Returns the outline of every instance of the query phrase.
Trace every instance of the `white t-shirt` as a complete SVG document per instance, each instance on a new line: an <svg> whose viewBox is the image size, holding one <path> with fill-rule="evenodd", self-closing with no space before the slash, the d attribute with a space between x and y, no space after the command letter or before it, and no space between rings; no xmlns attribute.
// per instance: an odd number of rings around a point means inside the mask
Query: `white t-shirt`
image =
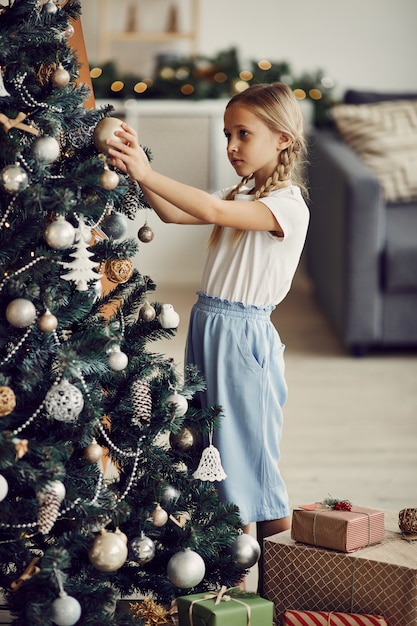
<svg viewBox="0 0 417 626"><path fill-rule="evenodd" d="M247 305L265 306L279 304L288 293L304 246L309 219L309 211L298 187L290 186L272 192L266 197L258 199L272 211L283 231L285 237L278 237L267 231L246 231L237 245L229 241L234 229L226 227L218 245L209 250L202 276L200 289L205 294L234 302L241 302ZM253 195L242 192L234 198L241 201L253 201ZM213 194L224 199L229 190L227 189Z"/></svg>

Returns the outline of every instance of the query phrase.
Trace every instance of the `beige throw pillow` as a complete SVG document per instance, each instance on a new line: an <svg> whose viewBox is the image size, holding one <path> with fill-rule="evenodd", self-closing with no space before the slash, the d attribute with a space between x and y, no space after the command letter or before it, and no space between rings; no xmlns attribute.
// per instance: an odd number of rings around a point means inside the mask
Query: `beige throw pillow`
<svg viewBox="0 0 417 626"><path fill-rule="evenodd" d="M379 180L384 192L385 199L391 202L417 200L417 100L402 100L358 105L340 104L332 108L332 115L338 129L346 143L355 150L374 173Z"/></svg>

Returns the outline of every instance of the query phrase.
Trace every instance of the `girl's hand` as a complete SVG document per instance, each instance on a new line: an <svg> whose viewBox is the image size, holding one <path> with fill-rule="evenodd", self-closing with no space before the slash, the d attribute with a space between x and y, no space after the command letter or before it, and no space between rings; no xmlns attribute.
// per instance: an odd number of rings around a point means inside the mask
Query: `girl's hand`
<svg viewBox="0 0 417 626"><path fill-rule="evenodd" d="M111 164L126 173L139 182L142 182L151 168L147 157L145 153L138 143L137 132L124 122L121 126L122 130L115 131L115 135L119 138L119 141L108 139L106 142L109 147L108 152Z"/></svg>

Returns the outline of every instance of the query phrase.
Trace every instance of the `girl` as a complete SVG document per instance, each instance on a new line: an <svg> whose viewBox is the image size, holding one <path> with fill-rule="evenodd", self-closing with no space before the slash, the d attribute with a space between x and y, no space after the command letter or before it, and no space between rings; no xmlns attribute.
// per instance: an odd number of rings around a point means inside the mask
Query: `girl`
<svg viewBox="0 0 417 626"><path fill-rule="evenodd" d="M255 85L231 98L225 109L224 126L229 160L242 181L235 188L224 190L213 195L173 180L154 171L139 144L135 131L126 124L117 132L118 140L108 140L111 163L127 173L139 182L148 201L163 221L180 224L214 224L198 299L192 310L188 334L186 362L196 364L206 380L207 390L202 398L203 406L216 404L222 407L224 416L213 442L220 452L227 478L219 484L220 497L238 505L247 532L251 522L257 522L257 538L262 547L264 537L289 529L290 524L288 494L278 467L280 441L282 430L282 408L288 394L284 374L283 344L270 319L271 312L288 293L305 241L309 216L300 188L301 181L298 170L305 147L302 116L296 98L286 84L276 83ZM262 570L258 584L262 592Z"/></svg>

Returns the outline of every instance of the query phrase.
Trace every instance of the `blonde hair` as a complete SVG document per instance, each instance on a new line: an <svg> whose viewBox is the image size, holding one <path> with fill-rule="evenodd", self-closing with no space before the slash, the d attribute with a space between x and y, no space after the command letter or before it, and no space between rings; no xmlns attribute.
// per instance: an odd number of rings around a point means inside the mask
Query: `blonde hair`
<svg viewBox="0 0 417 626"><path fill-rule="evenodd" d="M274 190L284 186L288 181L300 187L303 193L307 194L302 168L302 158L306 150L303 119L299 104L291 89L285 83L275 82L276 83L252 85L244 91L234 95L228 103L226 109L236 103L242 104L246 107L273 132L282 132L288 135L292 140L289 146L280 152L275 172L267 179L254 196L254 200L267 196ZM254 175L243 178L229 193L225 199L232 201L235 197ZM215 225L209 240L209 247L214 246L222 236L223 226ZM236 230L233 237L234 243L239 240L244 231Z"/></svg>

